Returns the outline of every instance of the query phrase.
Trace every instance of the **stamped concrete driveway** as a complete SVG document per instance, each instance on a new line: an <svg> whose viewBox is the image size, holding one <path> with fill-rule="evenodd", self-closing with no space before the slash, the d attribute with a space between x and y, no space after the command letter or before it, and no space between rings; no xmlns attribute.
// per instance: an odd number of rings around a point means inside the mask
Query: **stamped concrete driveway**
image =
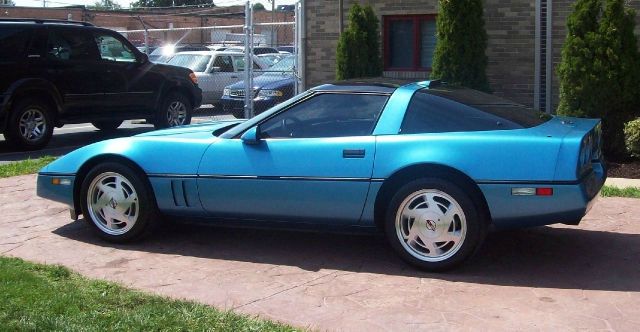
<svg viewBox="0 0 640 332"><path fill-rule="evenodd" d="M640 199L601 199L580 226L556 226L490 235L478 258L464 267L447 274L430 274L417 271L400 262L380 237L229 229L188 225L169 227L142 243L130 245L110 245L92 236L84 222L70 223L65 206L35 198L35 176L23 176L0 180L0 254L45 263L63 264L84 275L116 281L131 287L173 297L191 299L218 307L320 330L370 331L381 330L405 331L412 330L601 330L640 331Z"/></svg>

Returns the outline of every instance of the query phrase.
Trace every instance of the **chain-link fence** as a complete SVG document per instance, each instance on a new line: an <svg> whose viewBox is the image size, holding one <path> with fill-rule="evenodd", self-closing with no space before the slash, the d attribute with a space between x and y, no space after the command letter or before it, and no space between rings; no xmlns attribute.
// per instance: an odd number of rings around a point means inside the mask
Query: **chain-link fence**
<svg viewBox="0 0 640 332"><path fill-rule="evenodd" d="M141 21L142 29L123 31L118 31L149 57L150 61L186 67L194 71L199 80L199 85L203 92L203 105L215 105L218 110L232 114L238 118L249 117L262 112L292 97L298 93L300 82L298 72L297 31L295 22L252 23L252 19L247 19L245 24L210 26L186 26L163 28L149 28ZM249 53L254 65L245 66ZM247 7L247 17L252 18L251 10ZM245 98L249 94L254 98ZM251 84L245 84L248 79Z"/></svg>

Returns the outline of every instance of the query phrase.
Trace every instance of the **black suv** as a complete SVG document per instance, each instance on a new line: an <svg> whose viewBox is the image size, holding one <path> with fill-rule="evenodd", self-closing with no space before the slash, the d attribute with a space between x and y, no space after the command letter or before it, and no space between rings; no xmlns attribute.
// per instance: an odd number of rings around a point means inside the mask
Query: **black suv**
<svg viewBox="0 0 640 332"><path fill-rule="evenodd" d="M124 120L142 118L153 123L157 129L190 123L193 109L200 106L202 95L195 75L190 69L153 63L120 34L111 30L99 28L84 22L24 19L0 19L0 97L0 131L13 146L23 149L38 149L46 145L51 137L54 126L59 127L65 124L90 122L100 130L115 130Z"/></svg>

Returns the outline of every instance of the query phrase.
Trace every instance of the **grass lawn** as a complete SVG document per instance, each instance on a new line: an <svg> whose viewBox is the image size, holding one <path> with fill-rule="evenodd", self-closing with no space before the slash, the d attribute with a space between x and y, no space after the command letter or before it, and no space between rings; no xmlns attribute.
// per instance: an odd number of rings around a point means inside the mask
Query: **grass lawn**
<svg viewBox="0 0 640 332"><path fill-rule="evenodd" d="M56 159L56 157L46 156L35 159L29 159L21 161L0 165L0 178L29 174L35 173L40 169L49 163Z"/></svg>
<svg viewBox="0 0 640 332"><path fill-rule="evenodd" d="M601 194L604 197L621 197L636 198L640 198L640 188L634 187L621 188L610 186L605 185L602 189Z"/></svg>
<svg viewBox="0 0 640 332"><path fill-rule="evenodd" d="M223 312L207 306L190 302L172 300L127 289L114 283L87 279L63 267L29 263L19 259L0 257L0 330L13 331L205 331L295 331L292 327L264 320L251 318L228 312Z"/></svg>

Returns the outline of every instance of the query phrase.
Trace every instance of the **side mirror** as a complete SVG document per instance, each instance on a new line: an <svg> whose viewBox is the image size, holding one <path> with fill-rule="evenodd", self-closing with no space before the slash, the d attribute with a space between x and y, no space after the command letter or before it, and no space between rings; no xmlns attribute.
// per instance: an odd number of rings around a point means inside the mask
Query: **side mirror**
<svg viewBox="0 0 640 332"><path fill-rule="evenodd" d="M251 128L244 132L241 138L244 144L248 144L253 145L260 143L260 139L259 130L257 126Z"/></svg>
<svg viewBox="0 0 640 332"><path fill-rule="evenodd" d="M211 68L210 73L220 72L221 71L221 67L215 66L217 67L212 67L212 70Z"/></svg>

